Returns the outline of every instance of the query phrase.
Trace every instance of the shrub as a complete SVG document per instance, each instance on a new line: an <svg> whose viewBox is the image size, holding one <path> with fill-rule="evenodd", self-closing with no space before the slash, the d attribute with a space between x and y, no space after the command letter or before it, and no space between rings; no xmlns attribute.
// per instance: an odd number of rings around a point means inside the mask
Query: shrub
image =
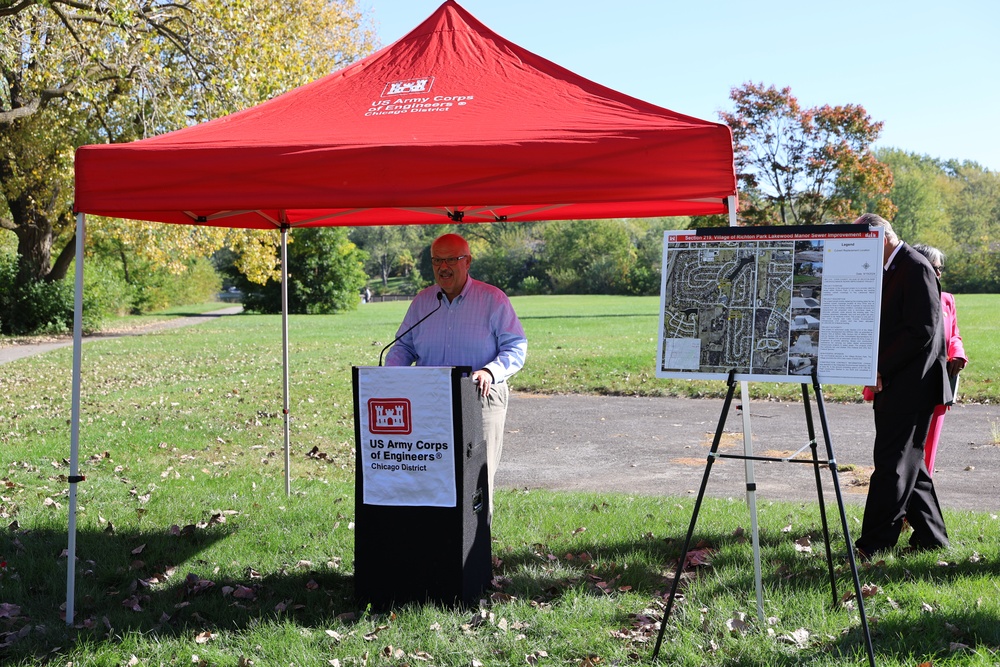
<svg viewBox="0 0 1000 667"><path fill-rule="evenodd" d="M366 253L349 241L346 230L342 228L305 228L297 230L288 247L288 309L290 313L307 314L326 314L356 309L360 302L359 296L368 281L363 269ZM270 281L264 286L252 285L244 279L241 286L246 294L243 304L245 310L264 313L281 313L281 281Z"/></svg>
<svg viewBox="0 0 1000 667"><path fill-rule="evenodd" d="M83 327L85 331L94 331L99 329L104 321L113 316L125 315L132 311L134 303L134 289L128 285L115 266L101 259L88 259L84 266L83 316Z"/></svg>
<svg viewBox="0 0 1000 667"><path fill-rule="evenodd" d="M73 286L65 281L31 281L27 283L17 283L16 278L16 260L12 261L4 257L0 262L0 333L11 335L46 334L61 334L70 330L73 319Z"/></svg>
<svg viewBox="0 0 1000 667"><path fill-rule="evenodd" d="M198 258L189 262L186 271L175 275L164 268L153 268L149 266L134 267L131 273L131 281L134 289L133 308L134 312L149 312L163 309L173 306L200 303L213 300L222 287L222 279L209 259Z"/></svg>
<svg viewBox="0 0 1000 667"><path fill-rule="evenodd" d="M519 287L519 293L526 295L538 295L543 293L544 287L541 280L535 276L527 276L522 281Z"/></svg>

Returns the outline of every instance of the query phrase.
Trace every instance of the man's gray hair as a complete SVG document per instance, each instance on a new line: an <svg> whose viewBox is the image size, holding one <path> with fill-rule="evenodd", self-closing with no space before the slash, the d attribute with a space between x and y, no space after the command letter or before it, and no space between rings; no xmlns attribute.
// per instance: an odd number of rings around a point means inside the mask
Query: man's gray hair
<svg viewBox="0 0 1000 667"><path fill-rule="evenodd" d="M945 254L937 248L924 244L913 244L913 249L920 253L934 266L940 267L943 266L945 259Z"/></svg>
<svg viewBox="0 0 1000 667"><path fill-rule="evenodd" d="M864 213L854 221L854 224L866 224L870 226L878 226L884 228L885 237L890 240L894 240L898 239L890 223L879 215L872 213Z"/></svg>

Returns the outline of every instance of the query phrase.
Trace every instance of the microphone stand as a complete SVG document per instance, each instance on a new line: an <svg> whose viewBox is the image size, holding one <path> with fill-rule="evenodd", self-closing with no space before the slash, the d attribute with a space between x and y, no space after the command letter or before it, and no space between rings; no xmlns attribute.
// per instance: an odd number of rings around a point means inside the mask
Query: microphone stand
<svg viewBox="0 0 1000 667"><path fill-rule="evenodd" d="M417 326L437 311L443 305L444 291L442 290L437 293L438 306L433 310L396 337L388 344L383 348L380 354L379 367L383 366L383 357L385 353L389 348Z"/></svg>

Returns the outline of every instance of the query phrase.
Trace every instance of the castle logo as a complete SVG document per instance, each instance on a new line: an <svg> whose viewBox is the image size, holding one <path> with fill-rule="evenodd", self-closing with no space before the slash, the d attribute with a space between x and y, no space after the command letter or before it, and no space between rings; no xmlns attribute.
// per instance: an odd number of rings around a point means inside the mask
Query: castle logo
<svg viewBox="0 0 1000 667"><path fill-rule="evenodd" d="M414 94L417 93L425 93L430 91L434 81L434 77L422 77L413 79L391 82L387 83L381 95L383 97Z"/></svg>
<svg viewBox="0 0 1000 667"><path fill-rule="evenodd" d="M412 433L412 420L411 405L409 399L403 398L381 399L371 398L368 401L369 431L374 434L392 434L405 435Z"/></svg>

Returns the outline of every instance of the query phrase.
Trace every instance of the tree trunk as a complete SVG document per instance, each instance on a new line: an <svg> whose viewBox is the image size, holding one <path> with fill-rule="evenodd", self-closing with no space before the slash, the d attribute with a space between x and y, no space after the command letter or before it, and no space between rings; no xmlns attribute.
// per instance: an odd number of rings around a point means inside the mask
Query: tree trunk
<svg viewBox="0 0 1000 667"><path fill-rule="evenodd" d="M49 220L23 198L19 198L8 202L15 224L13 230L18 240L18 275L17 282L21 283L48 279L51 269L51 253L53 237L53 226Z"/></svg>
<svg viewBox="0 0 1000 667"><path fill-rule="evenodd" d="M53 282L64 278L75 255L75 232L53 262L52 257L55 222L68 223L69 220L53 221L48 211L42 210L34 204L32 196L24 195L8 201L9 208L13 221L12 230L17 238L18 265L17 282L21 284L36 281Z"/></svg>

